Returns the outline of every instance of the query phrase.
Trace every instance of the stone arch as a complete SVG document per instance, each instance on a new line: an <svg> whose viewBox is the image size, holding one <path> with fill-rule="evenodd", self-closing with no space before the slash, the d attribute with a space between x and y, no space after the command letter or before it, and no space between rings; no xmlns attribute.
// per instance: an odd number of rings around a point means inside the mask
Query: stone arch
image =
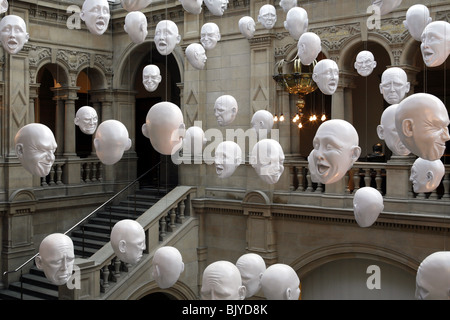
<svg viewBox="0 0 450 320"><path fill-rule="evenodd" d="M198 296L191 288L181 281L177 281L172 287L165 289L159 288L155 281L150 281L137 288L129 297L130 300L139 300L149 295L157 293L163 293L172 297L176 300L198 300Z"/></svg>
<svg viewBox="0 0 450 320"><path fill-rule="evenodd" d="M244 203L250 203L254 204L254 203L270 205L270 200L268 196L263 192L258 190L255 191L250 191L246 193L242 201Z"/></svg>
<svg viewBox="0 0 450 320"><path fill-rule="evenodd" d="M69 69L65 65L60 63L60 61L53 62L49 59L42 59L36 69L35 77L36 78L32 79L33 83L37 83L39 76L41 72L44 68L48 70L52 75L55 80L63 87L70 86L69 75Z"/></svg>
<svg viewBox="0 0 450 320"><path fill-rule="evenodd" d="M291 265L296 271L300 278L302 278L306 276L315 269L329 262L342 259L351 258L363 258L373 260L382 261L386 263L397 267L411 274L415 274L420 263L420 262L399 252L388 249L367 244L357 243L347 243L345 244L331 245L314 250L307 253L296 259Z"/></svg>
<svg viewBox="0 0 450 320"><path fill-rule="evenodd" d="M409 37L409 39L405 42L400 59L400 65L408 65L422 68L423 64L422 56L420 50L420 42L411 37Z"/></svg>
<svg viewBox="0 0 450 320"><path fill-rule="evenodd" d="M77 80L81 72L87 70L87 72L86 72L91 84L91 90L96 90L107 89L108 85L107 77L102 69L95 65L91 67L89 64L84 64L79 66L81 67L77 70L76 78Z"/></svg>

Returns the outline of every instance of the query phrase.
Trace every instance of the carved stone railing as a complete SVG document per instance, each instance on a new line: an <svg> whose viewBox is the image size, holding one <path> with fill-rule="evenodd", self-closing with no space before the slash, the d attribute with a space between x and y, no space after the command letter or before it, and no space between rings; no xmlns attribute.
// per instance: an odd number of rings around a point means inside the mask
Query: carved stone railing
<svg viewBox="0 0 450 320"><path fill-rule="evenodd" d="M68 180L73 181L77 181L76 177L70 177L67 175L71 174L67 169L69 163L73 165L79 165L80 168L79 173L79 179L80 183L101 183L103 180L103 165L96 157L91 159L76 159L72 160L60 159L56 159L49 173L46 177L41 177L41 187L48 187L66 185Z"/></svg>
<svg viewBox="0 0 450 320"><path fill-rule="evenodd" d="M78 280L81 286L86 285L82 290L71 289L66 286L60 286L59 291L59 295L60 299L80 300L103 299L107 299L114 289L120 287L121 282L125 277L129 279L131 271L136 272L136 270L149 264L156 249L171 236L175 234L177 230L182 228L186 221L192 218L191 213L191 199L195 198L196 192L196 187L180 186L174 189L156 203L138 218L136 220L143 226L146 236L146 248L142 259L136 265L131 266L119 260L116 256L109 242L89 258L85 259L76 259L75 265L79 268L80 271Z"/></svg>

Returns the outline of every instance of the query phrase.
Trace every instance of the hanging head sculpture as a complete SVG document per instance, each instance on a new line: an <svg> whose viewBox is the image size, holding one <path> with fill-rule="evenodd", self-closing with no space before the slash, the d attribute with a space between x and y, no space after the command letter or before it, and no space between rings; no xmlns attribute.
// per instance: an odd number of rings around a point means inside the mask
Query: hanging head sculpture
<svg viewBox="0 0 450 320"><path fill-rule="evenodd" d="M241 276L238 268L231 262L223 260L219 260L208 265L203 272L201 291L200 290L201 300L242 300L245 298L246 290L245 286L243 286Z"/></svg>
<svg viewBox="0 0 450 320"><path fill-rule="evenodd" d="M124 30L129 36L132 42L138 44L143 43L148 33L147 26L147 18L142 12L138 11L132 11L127 14L125 18Z"/></svg>
<svg viewBox="0 0 450 320"><path fill-rule="evenodd" d="M373 55L371 51L366 50L362 50L364 51L360 51L356 57L356 62L355 60L354 66L358 73L362 76L366 77L370 75L373 71L375 68L377 64Z"/></svg>
<svg viewBox="0 0 450 320"><path fill-rule="evenodd" d="M271 29L274 27L277 20L276 10L274 6L270 4L265 4L260 8L258 16L258 20L262 25L265 29Z"/></svg>
<svg viewBox="0 0 450 320"><path fill-rule="evenodd" d="M279 3L280 7L284 10L283 11L287 13L290 9L297 6L297 0L280 0Z"/></svg>
<svg viewBox="0 0 450 320"><path fill-rule="evenodd" d="M266 265L264 259L260 255L253 253L248 253L239 257L236 263L236 265L240 272L243 286L245 286L246 290L246 298L249 298L256 294L261 288L261 279L266 269Z"/></svg>
<svg viewBox="0 0 450 320"><path fill-rule="evenodd" d="M242 150L236 142L232 141L223 141L216 147L215 154L214 162L216 169L216 173L219 178L227 178L231 176L235 171L237 167L241 164L242 160Z"/></svg>
<svg viewBox="0 0 450 320"><path fill-rule="evenodd" d="M411 169L410 180L413 186L414 193L425 193L434 191L440 184L445 173L445 168L443 163L440 159L431 161L423 159L419 157L415 161Z"/></svg>
<svg viewBox="0 0 450 320"><path fill-rule="evenodd" d="M153 278L156 282L159 288L166 289L172 287L178 280L181 274L184 270L184 263L181 254L178 249L172 246L164 246L157 249L154 255L152 263L152 274Z"/></svg>
<svg viewBox="0 0 450 320"><path fill-rule="evenodd" d="M107 0L85 0L83 3L80 14L80 18L84 21L88 30L93 34L97 35L101 35L107 30L110 18L110 13L109 4Z"/></svg>
<svg viewBox="0 0 450 320"><path fill-rule="evenodd" d="M305 9L298 7L294 7L288 11L286 15L286 19L284 22L284 27L294 39L294 40L298 41L301 35L307 31L309 21L308 20L308 15Z"/></svg>
<svg viewBox="0 0 450 320"><path fill-rule="evenodd" d="M15 137L15 150L18 158L24 168L33 175L41 177L45 177L49 174L55 160L54 154L57 147L56 141L52 131L45 125L38 123L31 123L20 128Z"/></svg>
<svg viewBox="0 0 450 320"><path fill-rule="evenodd" d="M155 31L154 41L156 45L158 52L162 55L168 55L172 53L178 43L180 43L181 39L177 25L173 21L169 20L160 20L156 26Z"/></svg>
<svg viewBox="0 0 450 320"><path fill-rule="evenodd" d="M239 19L238 25L239 29L243 36L247 39L251 39L254 37L256 24L253 18L249 16L245 16Z"/></svg>
<svg viewBox="0 0 450 320"><path fill-rule="evenodd" d="M316 34L312 32L304 32L300 37L297 43L297 47L298 55L302 64L309 65L314 62L318 55L322 51L321 41L320 37Z"/></svg>
<svg viewBox="0 0 450 320"><path fill-rule="evenodd" d="M269 184L276 184L284 171L284 163L285 157L284 152L279 142L273 139L262 139L255 144L251 152L250 157L250 163L255 170L258 176L265 182Z"/></svg>
<svg viewBox="0 0 450 320"><path fill-rule="evenodd" d="M398 67L391 67L382 72L381 82L379 86L380 92L383 96L384 100L390 104L398 104L405 96L409 92L410 88L410 84L407 79L407 75L405 71Z"/></svg>
<svg viewBox="0 0 450 320"><path fill-rule="evenodd" d="M233 96L229 95L222 95L216 99L214 106L214 114L219 125L220 126L226 126L232 123L235 119L238 112L238 105L236 100Z"/></svg>
<svg viewBox="0 0 450 320"><path fill-rule="evenodd" d="M442 65L447 59L450 53L450 23L445 21L435 21L430 23L425 27L421 37L422 42L420 46L423 60L427 67L436 67Z"/></svg>
<svg viewBox="0 0 450 320"><path fill-rule="evenodd" d="M97 128L98 120L98 116L96 111L93 107L87 106L81 106L76 113L74 120L75 125L79 127L82 132L86 134L91 135L94 133Z"/></svg>
<svg viewBox="0 0 450 320"><path fill-rule="evenodd" d="M266 110L257 110L253 115L251 121L251 125L254 130L255 130L257 138L266 137L271 130L273 126L274 122L272 113Z"/></svg>
<svg viewBox="0 0 450 320"><path fill-rule="evenodd" d="M406 13L406 20L403 21L404 26L408 30L410 34L415 40L419 41L423 40L421 38L423 31L428 24L432 21L429 10L425 5L420 4L417 4L410 6Z"/></svg>
<svg viewBox="0 0 450 320"><path fill-rule="evenodd" d="M415 298L419 300L450 300L450 251L437 251L427 256L420 264L417 270L416 277L416 285Z"/></svg>
<svg viewBox="0 0 450 320"><path fill-rule="evenodd" d="M384 208L383 198L380 192L376 189L370 186L366 186L358 189L355 193L353 201L354 214L357 224L361 227L370 227L377 219L380 214Z"/></svg>
<svg viewBox="0 0 450 320"><path fill-rule="evenodd" d="M268 267L264 273L261 279L261 284L264 295L268 300L298 300L300 296L300 280L297 274L293 268L286 264L281 263L277 263Z"/></svg>
<svg viewBox="0 0 450 320"><path fill-rule="evenodd" d="M146 8L149 4L151 4L153 0L121 0L121 4L124 9L129 12L135 11L139 11Z"/></svg>
<svg viewBox="0 0 450 320"><path fill-rule="evenodd" d="M229 1L227 0L203 0L204 3L208 9L213 15L217 16L221 16L223 15L225 10L227 9Z"/></svg>
<svg viewBox="0 0 450 320"><path fill-rule="evenodd" d="M112 165L121 160L123 153L131 148L132 142L128 135L128 131L124 124L117 120L110 119L102 122L97 129L94 140L94 147L95 147L97 156L102 163L108 165Z"/></svg>
<svg viewBox="0 0 450 320"><path fill-rule="evenodd" d="M135 220L129 219L122 219L113 226L110 236L111 244L114 252L120 261L133 265L137 264L142 259L143 251L146 247L145 236L145 232L140 223Z"/></svg>
<svg viewBox="0 0 450 320"><path fill-rule="evenodd" d="M196 15L201 13L202 9L203 0L179 0L182 5L183 8L188 12L192 14L196 14Z"/></svg>
<svg viewBox="0 0 450 320"><path fill-rule="evenodd" d="M322 59L314 66L312 78L316 83L318 87L321 92L327 95L332 95L336 90L338 86L339 80L339 70L338 66L334 60L328 59Z"/></svg>
<svg viewBox="0 0 450 320"><path fill-rule="evenodd" d="M205 48L201 44L197 43L190 43L192 44L188 45L185 51L186 57L188 61L194 68L199 70L204 69L207 59Z"/></svg>
<svg viewBox="0 0 450 320"><path fill-rule="evenodd" d="M395 124L395 115L398 104L394 104L387 107L383 112L380 121L380 123L377 127L377 134L380 139L384 140L388 148L392 151L393 155L398 156L408 156L411 152L406 147L401 140L398 134Z"/></svg>
<svg viewBox="0 0 450 320"><path fill-rule="evenodd" d="M372 0L372 5L378 6L380 9L380 15L385 15L391 12L395 9L401 4L402 0Z"/></svg>
<svg viewBox="0 0 450 320"><path fill-rule="evenodd" d="M29 34L27 33L25 21L20 17L16 15L7 15L0 20L0 39L4 50L10 54L14 54L18 53L29 40Z"/></svg>
<svg viewBox="0 0 450 320"><path fill-rule="evenodd" d="M200 41L203 46L206 50L210 50L214 49L217 44L218 41L220 41L221 37L220 31L218 25L214 23L210 22L209 22L202 25L200 37L201 35Z"/></svg>
<svg viewBox="0 0 450 320"><path fill-rule="evenodd" d="M0 14L5 13L8 9L9 5L8 0L1 0L0 3Z"/></svg>
<svg viewBox="0 0 450 320"><path fill-rule="evenodd" d="M158 86L162 79L160 72L160 70L158 66L153 64L151 64L144 67L142 75L143 80L143 84L146 90L150 92L152 92L156 90Z"/></svg>
<svg viewBox="0 0 450 320"><path fill-rule="evenodd" d="M403 143L413 154L424 159L433 161L441 158L445 152L446 146L446 142L450 139L448 127L450 123L447 109L441 100L432 94L424 93L416 93L409 96L400 102L395 113L395 125L400 138Z"/></svg>

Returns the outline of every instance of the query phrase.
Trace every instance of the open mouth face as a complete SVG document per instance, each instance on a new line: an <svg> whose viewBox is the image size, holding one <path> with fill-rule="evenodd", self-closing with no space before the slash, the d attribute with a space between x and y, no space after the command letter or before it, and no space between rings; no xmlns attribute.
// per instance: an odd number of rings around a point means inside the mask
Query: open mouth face
<svg viewBox="0 0 450 320"><path fill-rule="evenodd" d="M330 168L330 166L321 162L318 162L317 165L317 171L319 175L326 175Z"/></svg>
<svg viewBox="0 0 450 320"><path fill-rule="evenodd" d="M216 174L220 176L223 173L224 169L223 165L219 164L216 164Z"/></svg>
<svg viewBox="0 0 450 320"><path fill-rule="evenodd" d="M430 49L424 49L422 52L423 58L425 62L430 63L435 60L434 59L435 53Z"/></svg>
<svg viewBox="0 0 450 320"><path fill-rule="evenodd" d="M104 30L106 27L106 23L103 18L98 18L100 19L97 19L95 24L97 29L100 30Z"/></svg>
<svg viewBox="0 0 450 320"><path fill-rule="evenodd" d="M14 38L9 38L7 42L7 46L12 50L13 50L17 49L18 45L19 45L16 39Z"/></svg>

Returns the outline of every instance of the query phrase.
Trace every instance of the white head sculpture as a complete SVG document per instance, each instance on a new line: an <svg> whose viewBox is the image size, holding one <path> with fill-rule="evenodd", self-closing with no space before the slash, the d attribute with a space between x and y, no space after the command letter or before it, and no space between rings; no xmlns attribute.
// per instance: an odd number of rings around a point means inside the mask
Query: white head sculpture
<svg viewBox="0 0 450 320"><path fill-rule="evenodd" d="M202 9L203 0L179 0L186 11L192 14L196 14L197 15L201 13Z"/></svg>
<svg viewBox="0 0 450 320"><path fill-rule="evenodd" d="M406 20L402 21L405 27L413 38L418 41L421 41L421 37L424 29L432 20L429 10L425 5L420 4L417 4L410 6L406 13Z"/></svg>
<svg viewBox="0 0 450 320"><path fill-rule="evenodd" d="M241 149L237 143L233 141L222 141L216 148L214 161L216 169L216 173L219 178L227 178L231 176L242 161L242 153Z"/></svg>
<svg viewBox="0 0 450 320"><path fill-rule="evenodd" d="M127 128L119 120L106 120L99 125L96 132L94 140L94 147L95 147L97 156L102 163L108 165L112 165L118 162L122 157L124 152L130 149L132 142L129 137Z"/></svg>
<svg viewBox="0 0 450 320"><path fill-rule="evenodd" d="M287 13L290 9L296 6L297 6L297 0L280 0L279 4L283 11Z"/></svg>
<svg viewBox="0 0 450 320"><path fill-rule="evenodd" d="M115 254L122 261L134 265L138 263L141 259L146 246L145 237L145 232L140 223L135 220L129 219L124 219L117 222L112 228L110 236L111 245Z"/></svg>
<svg viewBox="0 0 450 320"><path fill-rule="evenodd" d="M442 65L446 60L450 53L450 23L445 21L435 21L430 23L425 27L421 36L421 40L422 42L420 47L421 49L423 60L427 67L436 67Z"/></svg>
<svg viewBox="0 0 450 320"><path fill-rule="evenodd" d="M228 261L221 260L212 263L205 268L202 278L201 296L201 300L242 300L245 298L246 290L245 286L243 286L241 276L238 268L232 263Z"/></svg>
<svg viewBox="0 0 450 320"><path fill-rule="evenodd" d="M236 263L236 265L239 270L241 275L242 283L246 288L246 298L252 297L254 295L261 289L261 279L266 269L266 265L264 259L260 255L253 253L248 253L239 257Z"/></svg>
<svg viewBox="0 0 450 320"><path fill-rule="evenodd" d="M135 11L139 11L146 8L149 4L151 4L153 0L121 0L121 4L124 9L129 12Z"/></svg>
<svg viewBox="0 0 450 320"><path fill-rule="evenodd" d="M73 243L70 237L61 233L54 233L45 237L42 241L39 247L39 253L35 258L35 262L38 269L43 270L46 277L52 284L59 285L63 285L67 283L72 276L75 257Z"/></svg>
<svg viewBox="0 0 450 320"><path fill-rule="evenodd" d="M191 44L187 46L185 53L188 61L194 68L200 70L204 69L207 59L205 48L201 44L197 43L191 43Z"/></svg>
<svg viewBox="0 0 450 320"><path fill-rule="evenodd" d="M222 16L227 8L228 6L229 0L203 0L204 3L208 9L211 13L212 14L216 16Z"/></svg>
<svg viewBox="0 0 450 320"><path fill-rule="evenodd" d="M22 127L17 133L15 137L15 151L18 158L24 168L33 175L41 177L44 177L48 175L55 160L54 154L57 146L53 132L48 127L43 124L37 123L31 123Z"/></svg>
<svg viewBox="0 0 450 320"><path fill-rule="evenodd" d="M308 15L305 9L298 7L293 7L288 11L286 15L286 19L284 22L284 27L295 40L299 40L300 36L307 31L309 21L308 20Z"/></svg>
<svg viewBox="0 0 450 320"><path fill-rule="evenodd" d="M361 188L356 191L354 196L353 203L354 213L355 219L357 223L360 227L370 227L377 219L380 213L383 211L384 207L383 198L380 192L376 189L372 187L367 186Z"/></svg>
<svg viewBox="0 0 450 320"><path fill-rule="evenodd" d="M312 77L318 86L321 92L327 95L332 95L336 90L338 85L339 77L339 70L338 66L334 60L328 59L322 59L316 64L314 68Z"/></svg>
<svg viewBox="0 0 450 320"><path fill-rule="evenodd" d="M422 93L416 93L409 96L400 102L395 113L395 125L400 138L406 147L414 154L424 159L433 161L441 158L445 151L446 145L446 141L450 140L448 126L450 122L447 109L441 100L432 94Z"/></svg>
<svg viewBox="0 0 450 320"><path fill-rule="evenodd" d="M256 24L253 18L249 16L245 16L241 18L240 19L238 23L239 29L243 36L247 39L251 39L254 37Z"/></svg>
<svg viewBox="0 0 450 320"><path fill-rule="evenodd" d="M259 177L265 182L269 184L276 184L284 171L284 164L285 156L282 148L278 141L271 139L262 139L255 144L251 152L250 159L250 163L255 170Z"/></svg>
<svg viewBox="0 0 450 320"><path fill-rule="evenodd" d="M147 19L145 15L140 11L132 11L127 14L125 18L124 30L129 36L132 42L138 44L143 43L148 33L147 26Z"/></svg>
<svg viewBox="0 0 450 320"><path fill-rule="evenodd" d="M178 280L181 274L184 270L184 263L181 254L178 249L172 246L164 246L157 249L154 255L152 263L152 275L157 284L159 288L166 289L172 287Z"/></svg>
<svg viewBox="0 0 450 320"><path fill-rule="evenodd" d="M375 68L377 64L373 55L370 51L366 50L362 50L364 51L360 51L356 57L356 62L355 60L354 66L357 71L359 75L366 77L370 75L373 71Z"/></svg>
<svg viewBox="0 0 450 320"><path fill-rule="evenodd" d="M372 4L376 6L380 7L380 14L383 15L387 14L391 12L395 9L401 4L402 0L372 0Z"/></svg>
<svg viewBox="0 0 450 320"><path fill-rule="evenodd" d="M312 32L304 32L300 37L297 43L298 56L300 59L301 63L305 65L309 65L314 62L318 55L322 50L321 41L320 37L316 34Z"/></svg>
<svg viewBox="0 0 450 320"><path fill-rule="evenodd" d="M156 45L158 52L162 55L168 55L172 53L178 43L180 43L181 39L177 25L173 21L169 20L160 20L156 26L155 31L154 41Z"/></svg>
<svg viewBox="0 0 450 320"><path fill-rule="evenodd" d="M86 134L91 135L94 133L97 128L98 120L98 116L96 111L93 107L87 106L81 106L76 113L74 120L75 125L79 127L82 132Z"/></svg>
<svg viewBox="0 0 450 320"><path fill-rule="evenodd" d="M222 126L226 126L232 123L235 119L238 112L238 105L236 100L233 96L229 95L222 95L216 99L214 107L214 114L219 125Z"/></svg>
<svg viewBox="0 0 450 320"><path fill-rule="evenodd" d="M274 6L270 4L266 4L261 7L259 11L258 20L262 25L265 29L271 29L274 27L277 20L276 10Z"/></svg>
<svg viewBox="0 0 450 320"><path fill-rule="evenodd" d="M85 0L83 3L82 8L80 13L80 17L85 23L88 30L93 34L97 35L101 35L107 30L110 18L110 13L109 4L107 0Z"/></svg>
<svg viewBox="0 0 450 320"><path fill-rule="evenodd" d="M274 123L273 116L269 111L265 110L257 110L253 115L251 121L251 125L252 127L256 132L257 137L264 136L268 137L267 136L267 135L271 130L273 126Z"/></svg>
<svg viewBox="0 0 450 320"><path fill-rule="evenodd" d="M202 25L200 37L201 35L200 41L203 46L206 50L210 50L214 49L218 41L220 41L221 37L220 31L218 25L212 22L208 22Z"/></svg>
<svg viewBox="0 0 450 320"><path fill-rule="evenodd" d="M416 276L416 286L415 297L419 300L450 300L450 251L437 251L426 257L419 265Z"/></svg>
<svg viewBox="0 0 450 320"><path fill-rule="evenodd" d="M186 130L184 139L183 140L183 153L197 157L202 157L203 149L207 142L207 139L204 132L202 128L194 125L190 127Z"/></svg>
<svg viewBox="0 0 450 320"><path fill-rule="evenodd" d="M445 169L444 165L440 159L431 161L423 159L419 157L415 161L411 169L410 179L408 179L412 182L414 193L425 193L434 191L439 185L445 173Z"/></svg>
<svg viewBox="0 0 450 320"><path fill-rule="evenodd" d="M384 100L390 104L398 104L405 96L409 92L410 88L410 84L407 79L407 75L405 71L398 67L391 67L382 72L381 82L379 86L380 92L383 96Z"/></svg>
<svg viewBox="0 0 450 320"><path fill-rule="evenodd" d="M261 279L261 284L264 295L268 300L298 300L300 295L300 280L294 269L288 265L280 263L276 263L268 267L264 273Z"/></svg>
<svg viewBox="0 0 450 320"><path fill-rule="evenodd" d="M16 15L5 15L0 21L0 38L3 48L10 54L14 54L18 53L29 40L29 34L27 33L26 24L24 20L20 17Z"/></svg>
<svg viewBox="0 0 450 320"><path fill-rule="evenodd" d="M359 137L357 132L353 125L346 121L341 119L333 119L324 122L320 125L313 140L313 150L308 158L308 167L311 173L321 184L331 184L343 178L347 172L353 165L355 161L359 158L362 149L358 146L359 142Z"/></svg>
<svg viewBox="0 0 450 320"><path fill-rule="evenodd" d="M9 4L8 5L8 0L1 0L0 3L0 14L4 13L8 10Z"/></svg>
<svg viewBox="0 0 450 320"><path fill-rule="evenodd" d="M152 92L156 90L158 86L162 79L160 72L160 70L158 66L153 64L151 64L144 67L142 76L143 80L143 84L144 86L147 91Z"/></svg>
<svg viewBox="0 0 450 320"><path fill-rule="evenodd" d="M183 141L182 141L185 134L185 126L182 112L178 106L168 101L163 101L152 106L148 112L146 118L146 123L143 124L142 128L142 132L145 137L149 138L154 149L158 152L164 155L172 155L179 150L182 146Z"/></svg>
<svg viewBox="0 0 450 320"><path fill-rule="evenodd" d="M383 112L380 121L380 123L377 127L377 134L380 139L385 141L387 147L391 150L394 155L399 156L405 156L410 154L410 150L404 145L399 136L395 124L395 115L398 104L393 104L386 108Z"/></svg>

